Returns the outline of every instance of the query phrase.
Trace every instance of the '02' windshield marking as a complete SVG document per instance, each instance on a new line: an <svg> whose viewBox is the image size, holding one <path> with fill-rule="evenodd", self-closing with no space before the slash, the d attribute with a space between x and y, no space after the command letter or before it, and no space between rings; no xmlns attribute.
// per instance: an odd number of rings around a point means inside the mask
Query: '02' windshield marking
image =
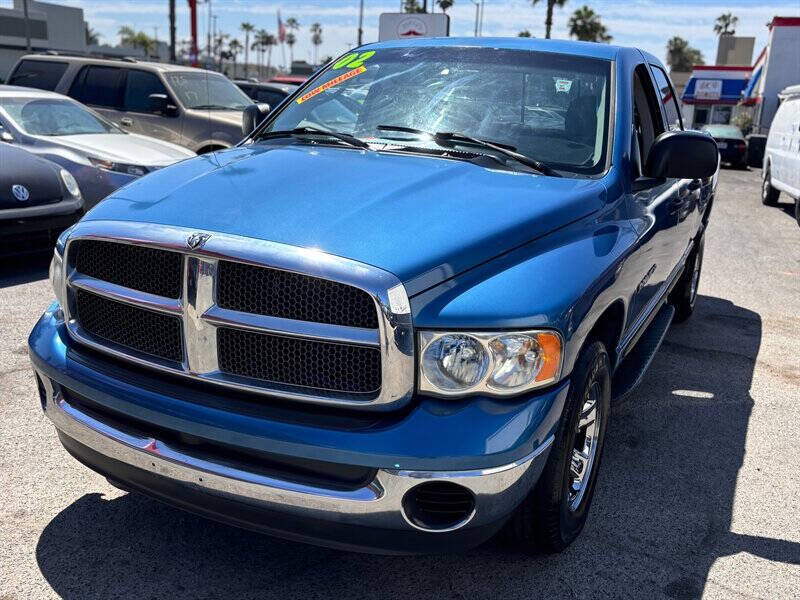
<svg viewBox="0 0 800 600"><path fill-rule="evenodd" d="M333 87L366 71L366 66L359 66L315 88L297 99L296 102L300 104L323 92Z"/></svg>

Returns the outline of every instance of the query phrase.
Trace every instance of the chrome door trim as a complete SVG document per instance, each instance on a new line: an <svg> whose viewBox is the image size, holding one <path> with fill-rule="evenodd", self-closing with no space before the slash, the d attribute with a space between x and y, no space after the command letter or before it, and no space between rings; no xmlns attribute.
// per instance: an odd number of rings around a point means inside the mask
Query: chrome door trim
<svg viewBox="0 0 800 600"><path fill-rule="evenodd" d="M64 249L66 300L63 308L68 332L73 339L101 351L148 367L247 391L307 402L383 410L394 408L411 400L414 383L414 340L409 301L402 282L394 275L376 267L313 249L222 233L156 224L112 221L80 221L72 231ZM331 342L381 347L382 386L376 394L345 393L277 384L231 375L220 371L216 355L216 331L222 326ZM373 330L284 319L221 309L215 304L217 267L219 259L287 271L346 284L367 292L374 301L378 316L378 330ZM82 328L73 316L73 289L83 289L121 302L181 317L183 324L184 360L181 365L173 365L144 354L94 338ZM76 272L70 253L72 243L79 240L101 240L174 251L184 254L182 298L175 300L144 293L91 278ZM185 241L194 233L206 233L210 236L202 247L190 250Z"/></svg>

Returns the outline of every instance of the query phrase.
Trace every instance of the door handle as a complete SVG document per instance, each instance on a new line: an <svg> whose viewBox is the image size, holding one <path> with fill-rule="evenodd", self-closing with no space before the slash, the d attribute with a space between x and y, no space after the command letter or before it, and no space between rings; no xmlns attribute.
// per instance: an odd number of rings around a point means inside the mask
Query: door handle
<svg viewBox="0 0 800 600"><path fill-rule="evenodd" d="M120 124L123 126L129 127L133 125L133 120L127 117L124 117L120 119Z"/></svg>

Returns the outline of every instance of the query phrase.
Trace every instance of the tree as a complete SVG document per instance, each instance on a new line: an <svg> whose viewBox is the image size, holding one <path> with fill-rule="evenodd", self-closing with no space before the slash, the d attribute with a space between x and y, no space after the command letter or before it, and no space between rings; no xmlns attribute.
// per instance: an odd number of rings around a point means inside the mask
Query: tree
<svg viewBox="0 0 800 600"><path fill-rule="evenodd" d="M310 28L311 36L311 42L314 47L314 64L317 65L319 47L322 43L322 26L318 23L313 23Z"/></svg>
<svg viewBox="0 0 800 600"><path fill-rule="evenodd" d="M408 13L422 13L426 12L422 6L420 6L418 0L404 0L403 7L403 12Z"/></svg>
<svg viewBox="0 0 800 600"><path fill-rule="evenodd" d="M231 59L233 64L233 77L236 78L237 74L236 63L238 54L242 51L242 43L237 39L232 39L228 45L228 55Z"/></svg>
<svg viewBox="0 0 800 600"><path fill-rule="evenodd" d="M290 49L290 63L293 63L293 47L296 42L296 38L294 33L289 32L286 37L286 43Z"/></svg>
<svg viewBox="0 0 800 600"><path fill-rule="evenodd" d="M671 71L682 72L690 72L695 64L704 64L702 53L698 49L691 47L685 39L675 36L668 41L667 46L667 63L670 67Z"/></svg>
<svg viewBox="0 0 800 600"><path fill-rule="evenodd" d="M576 9L570 18L568 23L570 35L582 41L599 42L609 43L613 37L608 35L606 27L601 23L599 15L586 5L578 9Z"/></svg>
<svg viewBox="0 0 800 600"><path fill-rule="evenodd" d="M98 45L100 40L100 34L96 31L87 25L86 24L85 35L85 40L87 45Z"/></svg>
<svg viewBox="0 0 800 600"><path fill-rule="evenodd" d="M446 13L449 8L453 6L454 2L454 0L437 0L437 3L442 10L443 13Z"/></svg>
<svg viewBox="0 0 800 600"><path fill-rule="evenodd" d="M224 48L225 44L230 37L230 35L226 33L219 33L214 39L213 49L214 55L218 61L218 66L219 70L222 70L223 53L224 54L228 55Z"/></svg>
<svg viewBox="0 0 800 600"><path fill-rule="evenodd" d="M155 46L155 41L142 31L136 31L132 28L128 26L122 26L118 31L120 38L120 42L121 46L128 46L142 49L148 56Z"/></svg>
<svg viewBox="0 0 800 600"><path fill-rule="evenodd" d="M123 26L119 28L118 33L120 37L120 44L124 46L127 45L131 45L136 36L136 31L132 28L128 26Z"/></svg>
<svg viewBox="0 0 800 600"><path fill-rule="evenodd" d="M300 25L299 21L295 18L293 17L289 17L286 22L286 27L290 30L295 30L293 31L299 30L300 26Z"/></svg>
<svg viewBox="0 0 800 600"><path fill-rule="evenodd" d="M547 2L546 18L545 21L545 38L550 40L551 36L553 10L555 6L562 7L566 4L567 0L535 0L531 0L532 5L535 6L541 1Z"/></svg>
<svg viewBox="0 0 800 600"><path fill-rule="evenodd" d="M738 23L738 17L734 16L731 12L724 13L717 18L713 29L715 33L721 36L724 35L735 35L735 28Z"/></svg>
<svg viewBox="0 0 800 600"><path fill-rule="evenodd" d="M525 38L529 38L533 37L530 32L529 30L523 30L518 33L517 37Z"/></svg>
<svg viewBox="0 0 800 600"><path fill-rule="evenodd" d="M247 78L249 70L249 34L256 28L253 24L248 22L244 22L239 26L241 31L245 32L245 44L244 46L245 54L244 63L245 61L244 73L244 77Z"/></svg>

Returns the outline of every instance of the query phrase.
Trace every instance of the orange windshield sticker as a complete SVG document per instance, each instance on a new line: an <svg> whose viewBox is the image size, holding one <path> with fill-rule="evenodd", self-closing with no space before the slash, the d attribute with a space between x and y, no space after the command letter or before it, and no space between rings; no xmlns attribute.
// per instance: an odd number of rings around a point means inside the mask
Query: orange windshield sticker
<svg viewBox="0 0 800 600"><path fill-rule="evenodd" d="M297 98L296 102L300 104L325 91L333 87L366 71L366 67L362 65L330 80L298 98Z"/></svg>

